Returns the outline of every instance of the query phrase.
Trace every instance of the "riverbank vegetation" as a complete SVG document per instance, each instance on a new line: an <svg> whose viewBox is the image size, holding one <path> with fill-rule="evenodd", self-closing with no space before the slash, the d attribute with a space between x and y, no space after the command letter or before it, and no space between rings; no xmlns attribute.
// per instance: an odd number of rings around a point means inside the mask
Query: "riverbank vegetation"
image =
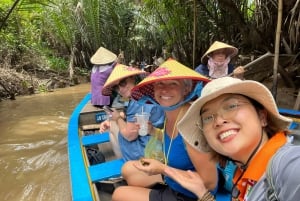
<svg viewBox="0 0 300 201"><path fill-rule="evenodd" d="M251 60L249 58L256 58L268 52L275 53L275 42L278 17L278 10L282 11L279 51L280 55L289 55L291 59L283 64L279 63L287 77L284 81L285 86L291 88L294 94L299 88L299 59L300 0L285 1L279 0L262 1L252 0L144 0L54 0L2 0L0 7L0 70L0 97L5 98L9 97L13 99L17 95L27 94L50 90L56 87L62 87L80 83L80 76L88 76L91 66L89 59L101 45L122 56L122 62L127 64L132 60L152 63L154 58L172 56L192 68L198 65L203 54L214 40L220 40L238 47L240 55L237 63L243 65ZM270 77L270 71L260 78L262 82ZM280 2L282 3L282 9L279 8Z"/></svg>

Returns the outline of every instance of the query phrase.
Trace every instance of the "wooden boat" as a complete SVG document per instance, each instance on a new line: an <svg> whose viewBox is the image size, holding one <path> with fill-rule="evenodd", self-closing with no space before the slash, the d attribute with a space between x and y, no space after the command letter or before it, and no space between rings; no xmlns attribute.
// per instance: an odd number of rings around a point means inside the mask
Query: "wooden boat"
<svg viewBox="0 0 300 201"><path fill-rule="evenodd" d="M68 128L68 147L69 161L70 179L72 196L72 200L77 201L106 201L111 200L111 194L115 188L121 185L126 185L120 176L121 176L121 168L123 164L123 160L115 156L110 143L109 133L99 133L97 125L107 118L106 113L101 109L92 106L90 103L91 94L87 94L77 106L74 110L70 118ZM96 147L105 155L106 161L98 164L91 164L87 155L87 149L90 147ZM291 117L294 121L290 128L300 130L300 111L284 109L278 110L283 114ZM217 193L217 201L229 201L231 197L227 194Z"/></svg>
<svg viewBox="0 0 300 201"><path fill-rule="evenodd" d="M94 124L98 124L106 119L106 113L102 110L91 105L90 102L91 94L87 94L77 106L74 110L70 118L68 128L68 147L69 161L70 179L72 196L72 200L77 201L94 201L98 200L105 201L111 200L111 194L109 193L113 187L122 181L115 178L120 177L120 171L123 164L123 160L115 157L110 145L108 132L100 134L97 130L100 129ZM92 165L88 159L87 153L87 149L96 146L105 156L107 162Z"/></svg>

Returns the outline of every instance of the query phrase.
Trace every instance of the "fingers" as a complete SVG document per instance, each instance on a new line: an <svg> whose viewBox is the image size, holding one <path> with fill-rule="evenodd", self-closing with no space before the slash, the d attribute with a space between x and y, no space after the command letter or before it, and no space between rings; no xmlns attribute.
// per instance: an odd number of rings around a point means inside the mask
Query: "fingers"
<svg viewBox="0 0 300 201"><path fill-rule="evenodd" d="M241 79L243 79L245 71L244 67L240 66L236 68L233 72L233 77Z"/></svg>
<svg viewBox="0 0 300 201"><path fill-rule="evenodd" d="M240 66L234 69L234 74L240 74L245 72L245 71L244 67Z"/></svg>
<svg viewBox="0 0 300 201"><path fill-rule="evenodd" d="M102 133L106 131L108 129L104 127L100 127L100 133Z"/></svg>
<svg viewBox="0 0 300 201"><path fill-rule="evenodd" d="M110 120L116 121L117 119L121 117L122 118L123 118L120 112L115 109L116 108L111 108L112 112L110 114Z"/></svg>
<svg viewBox="0 0 300 201"><path fill-rule="evenodd" d="M100 124L100 129L99 130L101 133L106 131L106 130L110 128L110 126L109 121L105 121Z"/></svg>

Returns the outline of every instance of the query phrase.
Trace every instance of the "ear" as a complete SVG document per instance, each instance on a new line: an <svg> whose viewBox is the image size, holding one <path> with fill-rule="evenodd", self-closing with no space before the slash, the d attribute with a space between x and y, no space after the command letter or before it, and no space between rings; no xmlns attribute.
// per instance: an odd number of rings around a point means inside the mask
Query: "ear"
<svg viewBox="0 0 300 201"><path fill-rule="evenodd" d="M187 96L191 91L190 87L186 86L184 88L183 94L184 92L184 96Z"/></svg>
<svg viewBox="0 0 300 201"><path fill-rule="evenodd" d="M262 127L264 127L268 125L267 118L267 112L264 108L264 110L260 110L259 109L258 114Z"/></svg>

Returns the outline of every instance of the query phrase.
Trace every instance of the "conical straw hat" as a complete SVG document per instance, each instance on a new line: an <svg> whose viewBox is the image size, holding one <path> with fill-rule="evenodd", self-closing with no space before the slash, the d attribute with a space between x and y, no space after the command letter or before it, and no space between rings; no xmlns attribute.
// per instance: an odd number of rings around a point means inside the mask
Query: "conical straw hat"
<svg viewBox="0 0 300 201"><path fill-rule="evenodd" d="M103 47L100 47L96 52L91 58L90 60L92 64L101 65L103 65L111 63L115 61L116 61L117 57L117 55L115 54Z"/></svg>
<svg viewBox="0 0 300 201"><path fill-rule="evenodd" d="M117 64L112 71L110 75L106 81L103 87L102 92L103 95L111 95L112 91L112 87L119 83L119 81L125 78L146 73L146 72L139 69L121 64Z"/></svg>
<svg viewBox="0 0 300 201"><path fill-rule="evenodd" d="M132 93L131 96L135 99L137 100L146 95L147 96L153 97L153 83L159 81L163 80L184 79L189 79L195 81L201 81L208 82L209 80L210 79L186 66L173 59L168 59L166 62L162 63L160 67L159 67L132 89Z"/></svg>
<svg viewBox="0 0 300 201"><path fill-rule="evenodd" d="M238 49L235 47L222 42L216 41L215 41L205 53L202 57L201 60L202 63L205 64L207 63L208 59L207 55L208 56L211 53L217 50L222 49L226 49L227 51L227 56L229 56L231 58L238 54Z"/></svg>

